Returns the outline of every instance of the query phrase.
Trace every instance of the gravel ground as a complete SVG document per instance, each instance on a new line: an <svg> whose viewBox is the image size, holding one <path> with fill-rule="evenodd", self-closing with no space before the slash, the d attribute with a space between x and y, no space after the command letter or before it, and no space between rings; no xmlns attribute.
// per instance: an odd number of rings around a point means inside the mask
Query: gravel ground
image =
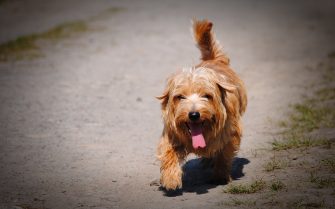
<svg viewBox="0 0 335 209"><path fill-rule="evenodd" d="M190 35L190 20L194 17L211 19L214 23L214 29L220 42L231 59L233 67L245 82L248 91L249 105L244 118L244 136L241 149L235 165L235 172L243 168L243 173L235 174L239 181L246 181L262 174L260 167L263 159L253 158L253 151L268 145L276 128L272 122L283 118L289 104L296 102L305 91L304 84L314 82L318 72L308 70L316 65L335 49L335 4L331 1L180 1L150 1L64 0L54 1L31 0L23 1L15 0L0 2L0 43L24 35L43 32L61 23L79 20L86 21L92 30L63 40L55 41L44 41L39 43L45 56L30 60L0 62L0 208L90 208L224 208L220 203L228 197L222 191L225 185L209 185L201 183L203 179L194 160L185 165L190 176L182 195L167 197L156 185L150 186L150 182L159 178L159 165L154 155L162 127L159 102L154 98L162 92L166 77L179 68L196 64L200 55ZM105 13L112 8L120 8L118 12Z"/></svg>

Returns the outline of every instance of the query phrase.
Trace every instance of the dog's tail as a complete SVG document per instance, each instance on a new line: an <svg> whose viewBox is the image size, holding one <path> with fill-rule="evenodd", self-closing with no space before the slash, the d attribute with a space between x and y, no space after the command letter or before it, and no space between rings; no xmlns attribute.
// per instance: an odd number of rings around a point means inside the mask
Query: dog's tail
<svg viewBox="0 0 335 209"><path fill-rule="evenodd" d="M219 59L224 62L224 63L229 64L229 58L223 53L222 48L215 38L215 34L212 31L212 27L213 25L211 21L205 20L200 21L195 19L193 19L193 32L196 43L201 52L201 58L203 61L210 60Z"/></svg>

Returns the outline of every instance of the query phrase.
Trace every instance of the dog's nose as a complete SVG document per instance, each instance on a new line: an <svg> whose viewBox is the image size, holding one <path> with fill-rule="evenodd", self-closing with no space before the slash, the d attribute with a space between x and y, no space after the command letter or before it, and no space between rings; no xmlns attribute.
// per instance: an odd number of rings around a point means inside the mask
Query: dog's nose
<svg viewBox="0 0 335 209"><path fill-rule="evenodd" d="M189 112L188 116L191 121L197 121L200 117L200 113L198 112Z"/></svg>

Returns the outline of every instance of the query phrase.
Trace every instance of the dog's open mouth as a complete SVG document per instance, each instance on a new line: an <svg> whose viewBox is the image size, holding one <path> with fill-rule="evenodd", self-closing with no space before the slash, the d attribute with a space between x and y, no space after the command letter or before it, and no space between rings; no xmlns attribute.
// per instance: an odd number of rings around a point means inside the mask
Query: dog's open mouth
<svg viewBox="0 0 335 209"><path fill-rule="evenodd" d="M203 123L187 123L187 127L189 128L189 132L190 132L192 138L192 142L193 148L198 149L199 147L202 148L206 147L206 143L203 134Z"/></svg>

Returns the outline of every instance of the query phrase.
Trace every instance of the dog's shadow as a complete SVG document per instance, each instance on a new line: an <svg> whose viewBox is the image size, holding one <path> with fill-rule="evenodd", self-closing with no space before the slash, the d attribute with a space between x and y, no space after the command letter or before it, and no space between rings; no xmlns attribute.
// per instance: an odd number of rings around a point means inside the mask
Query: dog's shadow
<svg viewBox="0 0 335 209"><path fill-rule="evenodd" d="M201 158L193 159L186 162L182 167L183 171L183 188L173 191L167 191L162 188L161 189L164 193L165 196L179 196L183 194L183 192L187 192L191 193L202 194L208 193L208 190L217 187L218 185L211 182L210 181L213 171L210 167L205 169L204 170ZM231 175L234 181L244 176L243 170L244 166L250 162L248 159L236 157L233 162Z"/></svg>

